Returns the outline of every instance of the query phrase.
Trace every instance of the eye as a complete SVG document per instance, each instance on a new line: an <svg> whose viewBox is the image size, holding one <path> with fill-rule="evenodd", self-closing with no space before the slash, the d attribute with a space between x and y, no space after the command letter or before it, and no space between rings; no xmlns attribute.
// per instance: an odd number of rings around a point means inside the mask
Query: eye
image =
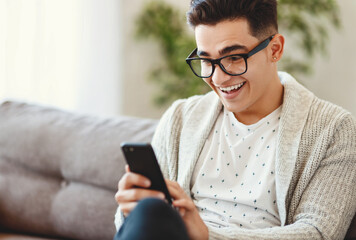
<svg viewBox="0 0 356 240"><path fill-rule="evenodd" d="M241 56L234 55L236 56L231 56L227 57L227 60L233 62L239 61L243 59Z"/></svg>
<svg viewBox="0 0 356 240"><path fill-rule="evenodd" d="M210 61L206 59L202 59L201 62L203 65L209 65L210 66L211 65L211 61Z"/></svg>

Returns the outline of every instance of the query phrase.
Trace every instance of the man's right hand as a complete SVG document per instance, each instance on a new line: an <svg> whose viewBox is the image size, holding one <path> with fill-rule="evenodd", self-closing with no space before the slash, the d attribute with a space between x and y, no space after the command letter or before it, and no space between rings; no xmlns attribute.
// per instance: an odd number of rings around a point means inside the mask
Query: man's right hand
<svg viewBox="0 0 356 240"><path fill-rule="evenodd" d="M139 174L134 173L130 171L130 170L127 164L125 168L126 173L123 176L119 181L118 186L118 190L116 194L115 193L115 198L116 202L120 205L121 210L126 218L132 210L136 207L138 201L144 198L151 197L159 198L162 199L166 199L163 193L158 191L147 189L151 184L149 179Z"/></svg>

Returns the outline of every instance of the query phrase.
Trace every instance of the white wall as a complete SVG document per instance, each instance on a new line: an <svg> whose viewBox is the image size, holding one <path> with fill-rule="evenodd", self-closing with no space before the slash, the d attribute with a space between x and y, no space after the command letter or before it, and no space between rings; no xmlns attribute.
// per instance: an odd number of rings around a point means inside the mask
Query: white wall
<svg viewBox="0 0 356 240"><path fill-rule="evenodd" d="M81 8L79 22L80 26L78 30L80 35L78 53L79 58L78 79L78 85L76 109L88 113L105 116L113 116L121 113L123 102L122 96L124 89L122 85L123 81L122 69L124 68L123 51L122 26L124 23L122 16L121 0L76 0L73 2L80 2Z"/></svg>
<svg viewBox="0 0 356 240"><path fill-rule="evenodd" d="M314 74L310 76L308 80L303 83L319 97L330 101L342 106L350 111L356 116L356 75L356 33L354 25L356 21L356 0L343 0L339 2L341 10L341 16L343 27L342 31L333 31L330 33L329 56L325 58L318 57L315 61L314 70ZM134 27L134 21L138 14L141 10L144 0L131 1L127 0L122 2L126 10L124 14L126 18L124 35L125 57L127 57L126 65L124 75L124 100L123 113L143 117L150 117L159 118L166 108L158 108L152 103L153 85L147 82L147 75L152 66L160 63L159 46L153 40L139 41L133 37ZM169 0L169 2L178 5L184 14L188 9L190 0L178 1Z"/></svg>
<svg viewBox="0 0 356 240"><path fill-rule="evenodd" d="M355 25L356 21L356 0L343 0L338 2L341 9L341 16L343 28L338 31L335 30L330 33L330 43L328 47L329 53L327 57L323 59L319 57L315 62L315 74L304 84L319 97L337 104L352 112L355 117L356 115L356 33L356 29Z"/></svg>
<svg viewBox="0 0 356 240"><path fill-rule="evenodd" d="M99 115L115 115L121 112L121 93L123 89L120 85L121 81L120 77L122 64L121 59L122 38L121 31L121 1L115 0L0 0L0 99L17 99L49 105L84 113Z"/></svg>

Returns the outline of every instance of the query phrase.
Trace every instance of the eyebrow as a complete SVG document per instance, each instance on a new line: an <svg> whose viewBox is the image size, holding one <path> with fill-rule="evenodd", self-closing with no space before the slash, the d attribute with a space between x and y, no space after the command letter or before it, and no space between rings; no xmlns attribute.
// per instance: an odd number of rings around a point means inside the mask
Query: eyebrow
<svg viewBox="0 0 356 240"><path fill-rule="evenodd" d="M225 55L232 52L232 51L239 50L243 50L247 52L248 50L248 48L247 47L243 45L235 44L236 45L232 45L224 48L225 49L219 50L219 54L221 55ZM202 51L198 50L197 53L198 56L204 56L209 57L210 55L210 54L204 51Z"/></svg>

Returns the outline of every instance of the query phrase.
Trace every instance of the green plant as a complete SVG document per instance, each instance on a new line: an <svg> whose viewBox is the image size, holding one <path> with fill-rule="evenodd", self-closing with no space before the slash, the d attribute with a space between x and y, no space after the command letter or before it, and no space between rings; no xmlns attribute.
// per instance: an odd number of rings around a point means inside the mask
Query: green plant
<svg viewBox="0 0 356 240"><path fill-rule="evenodd" d="M159 90L154 100L159 105L168 104L177 99L205 93L210 89L204 82L193 74L185 62L185 58L195 47L195 41L193 36L188 30L184 15L172 6L160 0L156 0L146 4L143 9L137 20L137 27L136 31L138 38L143 38L150 37L157 40L162 50L162 56L165 60L165 64L154 69L150 74L149 79L157 85ZM326 46L328 39L328 25L330 22L334 28L340 28L339 12L336 0L279 0L278 5L280 30L293 38L296 42L296 46L300 51L300 57L288 55L284 56L280 68L295 75L311 73L311 63L315 55L320 52L326 54Z"/></svg>
<svg viewBox="0 0 356 240"><path fill-rule="evenodd" d="M278 14L279 28L291 39L295 40L294 44L297 49L301 51L300 56L292 56L288 52L282 59L280 68L295 75L311 74L312 70L311 66L315 56L319 53L326 55L327 51L326 47L328 40L328 32L332 26L333 27L339 29L341 25L339 15L339 8L336 0L278 0Z"/></svg>
<svg viewBox="0 0 356 240"><path fill-rule="evenodd" d="M185 59L189 53L195 47L195 41L192 35L188 34L185 22L183 16L180 12L164 2L155 1L147 4L138 19L137 24L137 37L142 38L151 37L158 41L162 51L162 58L165 59L165 64L152 70L149 77L150 80L159 86L159 90L154 100L159 105L167 104L179 98L183 98L209 91L209 87L201 82L202 80L193 75L185 61Z"/></svg>

